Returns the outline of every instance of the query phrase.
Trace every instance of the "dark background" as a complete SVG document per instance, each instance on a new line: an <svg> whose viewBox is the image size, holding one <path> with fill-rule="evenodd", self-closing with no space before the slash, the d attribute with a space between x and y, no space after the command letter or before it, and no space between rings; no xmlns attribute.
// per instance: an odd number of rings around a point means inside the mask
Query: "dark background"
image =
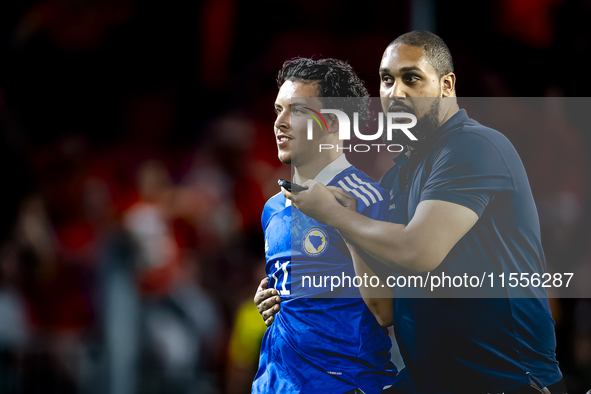
<svg viewBox="0 0 591 394"><path fill-rule="evenodd" d="M591 49L591 3L587 0L513 0L468 2L402 1L310 1L286 2L225 0L209 1L51 0L4 2L0 5L0 187L2 198L0 230L0 393L164 393L248 393L258 360L259 342L265 328L250 300L264 271L260 216L265 200L277 192L276 179L290 174L277 160L273 135L275 74L287 58L314 55L348 60L367 83L372 96L378 96L378 66L383 50L396 36L412 29L428 29L443 37L454 57L458 96L471 97L587 97L591 83L587 64ZM524 160L538 205L547 259L591 277L588 176L591 135L585 119L578 117L567 126L538 133L507 133ZM558 356L571 393L581 393L591 388L591 303L589 299L551 299L558 337Z"/></svg>

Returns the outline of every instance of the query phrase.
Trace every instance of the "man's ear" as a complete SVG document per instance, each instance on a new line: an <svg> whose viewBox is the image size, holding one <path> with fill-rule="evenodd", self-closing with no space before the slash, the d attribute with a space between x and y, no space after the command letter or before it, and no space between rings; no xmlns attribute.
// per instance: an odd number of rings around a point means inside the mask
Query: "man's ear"
<svg viewBox="0 0 591 394"><path fill-rule="evenodd" d="M456 77L454 73L449 73L442 77L441 82L442 97L455 97L455 87Z"/></svg>
<svg viewBox="0 0 591 394"><path fill-rule="evenodd" d="M327 114L327 117L328 133L338 133L339 131L339 124L338 117L334 114Z"/></svg>

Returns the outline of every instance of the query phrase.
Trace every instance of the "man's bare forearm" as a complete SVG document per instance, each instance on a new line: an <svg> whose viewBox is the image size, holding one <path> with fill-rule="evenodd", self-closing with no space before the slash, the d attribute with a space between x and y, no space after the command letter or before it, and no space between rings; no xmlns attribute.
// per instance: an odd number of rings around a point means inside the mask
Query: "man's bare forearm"
<svg viewBox="0 0 591 394"><path fill-rule="evenodd" d="M335 207L333 212L329 216L328 225L335 227L350 242L362 249L375 259L391 268L404 270L415 271L412 249L408 239L405 225L397 224L381 221L373 220L343 207Z"/></svg>
<svg viewBox="0 0 591 394"><path fill-rule="evenodd" d="M427 200L419 203L412 219L407 225L372 220L357 213L335 205L330 208L330 215L323 215L326 219L328 224L336 228L347 238L377 260L392 268L412 273L421 273L428 272L436 268L444 259L453 247L472 227L478 219L478 215L470 209L454 203L435 200Z"/></svg>
<svg viewBox="0 0 591 394"><path fill-rule="evenodd" d="M385 285L385 281L371 268L367 262L371 261L371 257L361 249L356 246L345 238L348 247L352 257L356 275L362 277L366 275L370 277L375 277L379 278L379 284L375 287L367 287L361 286L359 289L362 297L365 303L380 325L387 327L393 324L393 291Z"/></svg>
<svg viewBox="0 0 591 394"><path fill-rule="evenodd" d="M467 233L478 220L478 216L475 211L462 205L446 201L434 200L424 200L419 203L410 222L406 225L373 220L343 206L335 196L344 201L343 196L314 181L309 180L303 183L310 188L294 195L295 206L305 214L338 229L342 234L377 260L391 268L405 273L424 273L435 269L444 259L457 242ZM291 193L285 191L286 197L291 198Z"/></svg>

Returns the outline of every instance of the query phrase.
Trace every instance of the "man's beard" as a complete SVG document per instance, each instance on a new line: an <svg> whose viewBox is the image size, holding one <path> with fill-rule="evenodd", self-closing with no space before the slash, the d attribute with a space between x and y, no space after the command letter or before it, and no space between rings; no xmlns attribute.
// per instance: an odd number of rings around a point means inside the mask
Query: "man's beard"
<svg viewBox="0 0 591 394"><path fill-rule="evenodd" d="M425 141L430 138L439 126L439 117L441 109L441 98L424 98L424 100L433 100L428 111L420 118L417 117L417 124L413 127L407 130L417 138L417 142L410 139L401 129L392 129L392 139L388 142L405 145L413 145L413 143ZM401 100L394 100L390 105L388 112L404 112L416 115L415 111L410 108ZM383 137L384 139L388 136L384 131Z"/></svg>

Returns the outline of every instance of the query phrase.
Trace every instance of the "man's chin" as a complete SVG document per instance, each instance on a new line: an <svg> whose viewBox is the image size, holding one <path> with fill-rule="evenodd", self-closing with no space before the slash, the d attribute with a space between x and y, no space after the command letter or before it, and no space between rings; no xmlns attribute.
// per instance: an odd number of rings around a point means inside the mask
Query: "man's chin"
<svg viewBox="0 0 591 394"><path fill-rule="evenodd" d="M292 164L291 155L285 155L279 154L278 157L281 162L286 165L290 165Z"/></svg>

